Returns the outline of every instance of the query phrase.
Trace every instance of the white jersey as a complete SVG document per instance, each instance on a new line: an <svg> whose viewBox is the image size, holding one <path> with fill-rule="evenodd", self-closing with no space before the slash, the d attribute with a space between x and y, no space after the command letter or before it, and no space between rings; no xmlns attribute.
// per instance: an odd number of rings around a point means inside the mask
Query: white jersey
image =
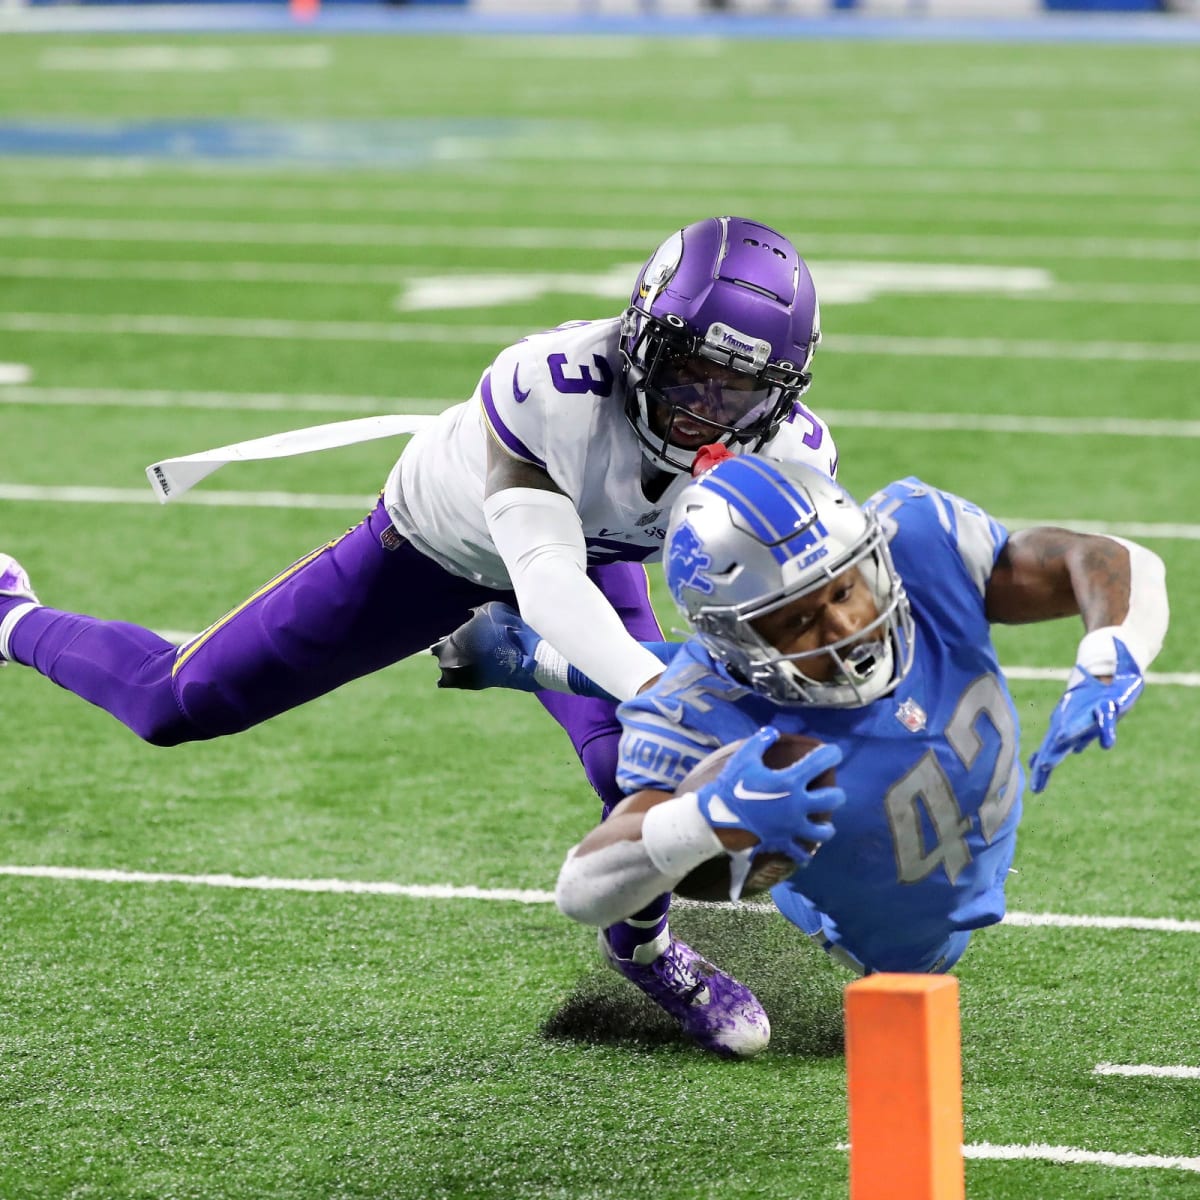
<svg viewBox="0 0 1200 1200"><path fill-rule="evenodd" d="M646 500L641 485L643 451L624 411L625 396L619 349L620 317L604 320L572 323L528 337L502 351L482 377L471 399L450 409L413 437L388 477L383 498L394 524L417 548L454 573L498 590L511 587L508 572L488 533L483 507L489 441L494 441L515 458L542 469L573 503L581 521L591 565L617 561L650 561L660 559L671 503L691 478L680 474L657 501ZM761 453L806 463L834 476L838 454L826 424L800 403Z"/></svg>

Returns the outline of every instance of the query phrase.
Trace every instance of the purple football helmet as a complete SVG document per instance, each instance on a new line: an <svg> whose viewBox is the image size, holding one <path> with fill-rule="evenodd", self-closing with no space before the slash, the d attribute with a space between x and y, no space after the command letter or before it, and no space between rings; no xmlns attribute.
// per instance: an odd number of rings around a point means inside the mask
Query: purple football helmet
<svg viewBox="0 0 1200 1200"><path fill-rule="evenodd" d="M660 469L689 473L699 447L716 442L756 451L771 439L811 381L809 367L820 336L819 306L811 273L789 240L771 228L743 218L717 217L694 223L669 237L642 268L622 324L621 349L626 378L626 413L648 458Z"/></svg>

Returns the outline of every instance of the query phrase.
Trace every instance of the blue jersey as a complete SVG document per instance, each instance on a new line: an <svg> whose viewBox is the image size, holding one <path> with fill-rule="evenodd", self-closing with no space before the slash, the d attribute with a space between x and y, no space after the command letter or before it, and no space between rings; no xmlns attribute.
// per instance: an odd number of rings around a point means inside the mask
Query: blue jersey
<svg viewBox="0 0 1200 1200"><path fill-rule="evenodd" d="M687 642L655 686L620 707L622 735L619 782L626 792L648 789L674 791L687 772L717 746L740 739L767 725L838 744L845 756L836 774L847 801L834 815L835 834L810 863L771 893L780 910L809 934L848 953L869 969L907 971L945 968L965 947L967 931L1001 920L1004 910L1003 888L1015 845L1022 785L1016 712L997 660L984 607L984 591L1008 532L977 506L910 478L892 484L869 500L887 530L894 562L910 600L916 630L913 668L895 692L859 709L825 709L778 705L737 684L695 638Z"/></svg>

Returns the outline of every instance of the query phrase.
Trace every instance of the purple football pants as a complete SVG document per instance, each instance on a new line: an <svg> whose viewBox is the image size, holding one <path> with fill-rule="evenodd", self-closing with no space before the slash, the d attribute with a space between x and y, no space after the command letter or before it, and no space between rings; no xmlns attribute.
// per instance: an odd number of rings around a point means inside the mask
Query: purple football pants
<svg viewBox="0 0 1200 1200"><path fill-rule="evenodd" d="M466 621L473 607L498 598L516 606L514 593L486 588L446 571L396 533L381 502L364 522L293 564L180 649L143 627L45 608L34 609L17 624L10 645L11 656L110 713L146 741L162 747L236 733L419 652ZM611 702L553 692L540 692L537 698L568 734L602 800L609 806L621 798L615 787L617 722ZM634 638L657 641L661 636L649 599L644 568L636 563L614 563L588 571Z"/></svg>
<svg viewBox="0 0 1200 1200"><path fill-rule="evenodd" d="M42 607L32 610L16 624L9 645L10 656L111 714L149 743L164 747L236 733L425 649L466 621L472 608L495 598L517 605L513 592L489 589L452 574L418 551L396 532L381 501L364 522L296 562L180 649L144 627ZM568 735L607 814L622 797L615 781L620 728L612 702L546 691L537 698ZM592 567L589 573L635 639L662 639L649 599L644 568L631 562ZM666 896L609 934L614 948L624 958L664 926Z"/></svg>

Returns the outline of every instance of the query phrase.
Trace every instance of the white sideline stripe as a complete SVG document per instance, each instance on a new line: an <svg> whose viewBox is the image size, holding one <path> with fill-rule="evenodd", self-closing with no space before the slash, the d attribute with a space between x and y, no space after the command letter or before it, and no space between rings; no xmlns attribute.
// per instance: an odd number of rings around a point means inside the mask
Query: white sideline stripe
<svg viewBox="0 0 1200 1200"><path fill-rule="evenodd" d="M1105 1151L1093 1151L1069 1147L1040 1144L1016 1145L996 1145L988 1143L963 1144L963 1158L978 1160L1040 1160L1066 1165L1097 1165L1117 1168L1136 1169L1156 1168L1200 1172L1200 1157L1128 1154ZM835 1147L843 1152L851 1148L846 1142Z"/></svg>
<svg viewBox="0 0 1200 1200"><path fill-rule="evenodd" d="M0 238L56 240L283 245L464 246L493 251L511 249L575 249L628 251L642 254L662 238L662 228L647 230L579 227L473 226L312 222L278 222L52 217L0 217ZM850 234L816 232L805 237L806 256L830 252L858 257L902 254L1020 258L1041 256L1056 259L1114 258L1178 262L1200 260L1200 238L1118 238L1098 236L1057 237L1020 235ZM561 158L562 147L556 143L553 154Z"/></svg>
<svg viewBox="0 0 1200 1200"><path fill-rule="evenodd" d="M1106 1063L1100 1063L1093 1069L1094 1074L1108 1076L1177 1078L1200 1079L1200 1067L1188 1066L1122 1065Z"/></svg>
<svg viewBox="0 0 1200 1200"><path fill-rule="evenodd" d="M1200 1157L1169 1156L1119 1153L1107 1151L1093 1151L1069 1147L1040 1144L1020 1145L998 1145L981 1143L963 1145L964 1158L983 1160L1041 1160L1070 1165L1093 1165L1131 1169L1169 1169L1200 1173Z"/></svg>
<svg viewBox="0 0 1200 1200"><path fill-rule="evenodd" d="M37 406L97 406L143 408L189 408L236 411L304 411L370 413L382 411L441 412L466 398L444 398L296 393L252 393L217 391L21 386L14 384L0 389L0 403ZM876 410L821 409L821 414L834 427L897 429L925 432L950 431L1032 434L1078 438L1088 436L1200 438L1200 420L1104 418L1085 416L1074 418L956 413L887 412Z"/></svg>
<svg viewBox="0 0 1200 1200"><path fill-rule="evenodd" d="M211 491L191 492L175 503L217 507L290 508L337 510L371 508L378 495L315 494L268 491ZM10 483L0 483L0 501L95 504L140 504L157 502L150 489L74 486L64 487ZM1065 526L1081 532L1104 533L1135 538L1156 538L1174 540L1200 540L1200 525L1081 521L1070 518L1041 519L997 517L1001 523L1012 529L1044 525Z"/></svg>
<svg viewBox="0 0 1200 1200"><path fill-rule="evenodd" d="M0 329L10 332L76 334L110 334L338 341L366 341L443 344L456 343L507 345L528 335L527 327L351 321L309 321L275 318L222 318L140 314L93 314L1 312ZM824 339L834 353L854 353L885 356L1026 359L1200 363L1200 343L1065 342L1008 340L991 338L940 338L842 334Z"/></svg>
<svg viewBox="0 0 1200 1200"><path fill-rule="evenodd" d="M457 899L530 904L549 904L554 902L554 892L534 889L495 889L444 884L426 885L407 885L388 882L333 879L293 879L263 876L246 877L222 873L201 875L53 866L0 864L0 876L106 883L176 884L248 890L290 891L308 893L365 894L427 899ZM1071 928L1090 927L1200 933L1200 922L1157 918L1087 917L1009 912L1003 924L1030 927L1054 926ZM774 905L767 903L748 903L741 906L744 910L774 912Z"/></svg>

